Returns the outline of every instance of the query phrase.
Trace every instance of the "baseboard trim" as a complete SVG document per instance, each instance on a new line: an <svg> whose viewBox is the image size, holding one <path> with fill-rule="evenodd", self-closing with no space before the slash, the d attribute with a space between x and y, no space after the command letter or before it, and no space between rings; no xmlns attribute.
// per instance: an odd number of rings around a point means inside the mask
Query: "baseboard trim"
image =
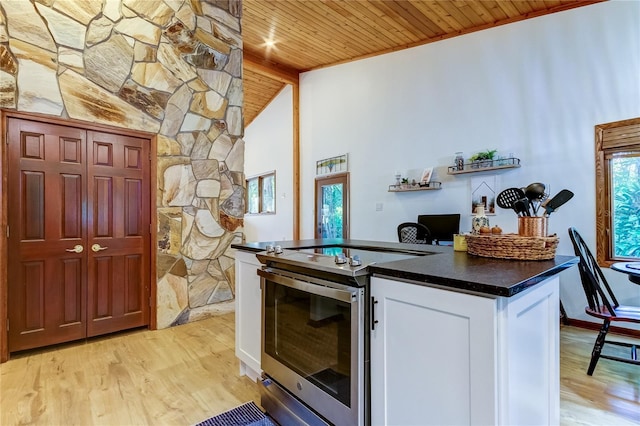
<svg viewBox="0 0 640 426"><path fill-rule="evenodd" d="M598 331L601 327L602 324L583 320L568 318L563 318L563 325L573 326L574 327ZM640 338L640 330L637 330L613 326L609 327L609 332L630 337Z"/></svg>

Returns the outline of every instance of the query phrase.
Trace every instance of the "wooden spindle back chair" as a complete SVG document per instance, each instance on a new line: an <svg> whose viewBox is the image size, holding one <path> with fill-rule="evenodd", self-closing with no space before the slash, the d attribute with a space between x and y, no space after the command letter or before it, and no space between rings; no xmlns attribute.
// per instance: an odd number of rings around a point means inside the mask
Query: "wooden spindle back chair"
<svg viewBox="0 0 640 426"><path fill-rule="evenodd" d="M575 228L571 227L568 231L576 256L580 257L578 266L582 284L587 300L585 311L588 315L601 319L603 322L593 348L590 363L587 371L587 375L592 375L598 360L603 358L638 365L640 365L637 354L637 345L632 343L609 340L605 340L612 322L623 322L640 323L640 306L620 305L596 260L580 235ZM626 348L629 352L626 357L602 353L605 344Z"/></svg>

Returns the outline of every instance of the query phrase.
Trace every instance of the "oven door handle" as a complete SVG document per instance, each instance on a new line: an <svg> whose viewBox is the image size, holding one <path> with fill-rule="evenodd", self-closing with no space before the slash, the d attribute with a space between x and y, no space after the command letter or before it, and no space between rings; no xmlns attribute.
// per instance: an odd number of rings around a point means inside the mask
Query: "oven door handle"
<svg viewBox="0 0 640 426"><path fill-rule="evenodd" d="M316 295L322 296L348 303L356 303L356 296L354 292L339 289L323 285L311 283L275 274L259 269L256 271L262 278L276 283L281 285Z"/></svg>

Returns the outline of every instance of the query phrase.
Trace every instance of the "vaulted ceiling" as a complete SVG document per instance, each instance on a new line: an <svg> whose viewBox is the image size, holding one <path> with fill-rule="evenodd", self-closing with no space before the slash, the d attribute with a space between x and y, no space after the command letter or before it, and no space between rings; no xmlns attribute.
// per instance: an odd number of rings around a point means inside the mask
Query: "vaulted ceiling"
<svg viewBox="0 0 640 426"><path fill-rule="evenodd" d="M497 26L596 3L603 0L370 0L243 0L242 32L244 56L244 118L246 127L268 105L290 79L296 79L299 73L433 42Z"/></svg>

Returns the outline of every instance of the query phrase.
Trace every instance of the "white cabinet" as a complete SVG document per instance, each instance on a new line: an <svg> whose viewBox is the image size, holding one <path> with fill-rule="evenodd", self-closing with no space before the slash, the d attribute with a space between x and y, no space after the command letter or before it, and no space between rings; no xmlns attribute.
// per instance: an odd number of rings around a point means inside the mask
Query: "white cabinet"
<svg viewBox="0 0 640 426"><path fill-rule="evenodd" d="M235 260L236 293L235 298L236 356L240 359L240 375L246 375L256 382L262 371L260 366L261 348L261 298L260 279L256 271L262 266L253 252L236 251Z"/></svg>
<svg viewBox="0 0 640 426"><path fill-rule="evenodd" d="M372 277L371 294L375 301L373 315L377 322L371 336L371 425L496 425L559 424L559 351L558 278L552 278L511 298L482 296L455 292L433 287Z"/></svg>

